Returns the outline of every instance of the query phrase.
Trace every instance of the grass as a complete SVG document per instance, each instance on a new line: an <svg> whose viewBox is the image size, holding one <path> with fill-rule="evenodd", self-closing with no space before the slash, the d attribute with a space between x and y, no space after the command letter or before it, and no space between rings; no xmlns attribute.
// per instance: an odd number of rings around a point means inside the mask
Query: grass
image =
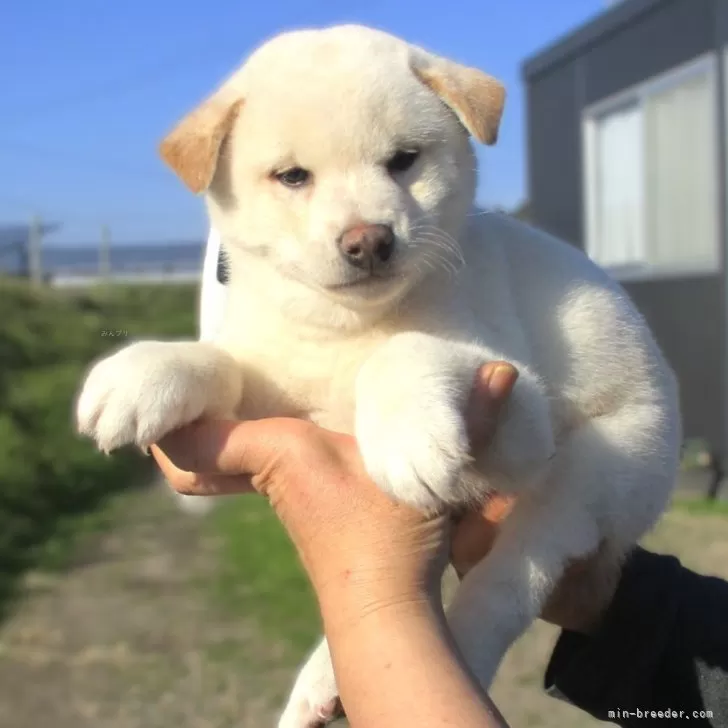
<svg viewBox="0 0 728 728"><path fill-rule="evenodd" d="M74 292L32 287L24 281L2 278L0 302L0 521L0 616L11 604L20 575L42 561L61 564L74 530L86 530L97 517L89 515L103 505L108 495L146 482L151 474L151 463L130 449L106 458L98 453L93 444L76 436L73 424L73 402L90 362L133 339L149 337L170 338L195 335L196 293L193 286L111 286Z"/></svg>
<svg viewBox="0 0 728 728"><path fill-rule="evenodd" d="M685 471L698 468L705 467L705 460L709 451L707 444L702 439L690 439L683 444L681 462L681 470Z"/></svg>
<svg viewBox="0 0 728 728"><path fill-rule="evenodd" d="M210 520L210 528L221 540L221 562L217 579L213 583L215 601L230 613L244 614L254 619L270 640L285 641L298 656L311 648L321 630L317 602L294 548L265 499L252 496L243 496L228 501L214 512Z"/></svg>
<svg viewBox="0 0 728 728"><path fill-rule="evenodd" d="M93 510L68 516L58 520L52 533L37 547L34 558L34 568L45 573L61 573L73 566L81 544L86 540L96 538L113 530L118 518L121 503L123 505L122 494L113 494L106 498Z"/></svg>
<svg viewBox="0 0 728 728"><path fill-rule="evenodd" d="M674 510L697 516L715 516L728 517L728 502L717 500L713 501L700 498L679 498L674 501L673 506Z"/></svg>

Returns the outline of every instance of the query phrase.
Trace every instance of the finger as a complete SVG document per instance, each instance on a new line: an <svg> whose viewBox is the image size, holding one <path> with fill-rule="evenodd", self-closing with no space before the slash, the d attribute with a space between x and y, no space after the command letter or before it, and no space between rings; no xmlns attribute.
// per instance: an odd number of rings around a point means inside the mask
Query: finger
<svg viewBox="0 0 728 728"><path fill-rule="evenodd" d="M506 402L510 396L518 378L518 371L509 363L498 361L487 363L478 370L466 413L471 445L474 452L484 449L488 446L496 430L498 418Z"/></svg>
<svg viewBox="0 0 728 728"><path fill-rule="evenodd" d="M170 486L178 493L192 496L229 495L255 492L249 476L219 475L204 475L179 469L158 446L152 445L151 451L162 473Z"/></svg>
<svg viewBox="0 0 728 728"><path fill-rule="evenodd" d="M210 420L198 421L165 436L157 445L176 468L183 471L207 475L214 474L255 476L266 471L282 452L289 448L304 422L282 419L247 421Z"/></svg>
<svg viewBox="0 0 728 728"><path fill-rule="evenodd" d="M509 513L514 503L514 498L493 493L488 496L480 509L469 512L456 524L451 544L451 560L459 575L462 576L485 557L492 547L498 534L500 525Z"/></svg>

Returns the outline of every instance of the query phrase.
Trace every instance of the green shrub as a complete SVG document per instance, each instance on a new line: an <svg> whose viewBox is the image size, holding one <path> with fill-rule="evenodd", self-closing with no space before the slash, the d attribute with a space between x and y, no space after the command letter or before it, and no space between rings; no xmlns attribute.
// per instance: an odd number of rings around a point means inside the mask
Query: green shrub
<svg viewBox="0 0 728 728"><path fill-rule="evenodd" d="M93 444L76 436L73 424L73 404L84 373L92 360L136 338L153 337L168 338L195 336L196 292L192 286L117 286L73 292L31 288L24 282L0 278L0 612L6 605L20 574L38 561L45 544L61 532L67 533L73 520L87 514L112 493L148 481L151 462L130 448L108 457L97 452Z"/></svg>

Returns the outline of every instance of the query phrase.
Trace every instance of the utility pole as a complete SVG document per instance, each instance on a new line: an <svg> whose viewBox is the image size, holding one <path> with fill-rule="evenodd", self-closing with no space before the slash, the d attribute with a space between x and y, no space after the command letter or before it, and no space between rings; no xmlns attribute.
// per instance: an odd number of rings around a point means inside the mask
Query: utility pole
<svg viewBox="0 0 728 728"><path fill-rule="evenodd" d="M28 270L32 284L38 286L42 285L43 281L42 256L42 223L39 214L32 217L30 224L27 243L28 247Z"/></svg>
<svg viewBox="0 0 728 728"><path fill-rule="evenodd" d="M109 227L104 224L101 229L100 245L99 252L99 275L102 281L109 282L111 273L111 264L110 260L111 246L111 235Z"/></svg>

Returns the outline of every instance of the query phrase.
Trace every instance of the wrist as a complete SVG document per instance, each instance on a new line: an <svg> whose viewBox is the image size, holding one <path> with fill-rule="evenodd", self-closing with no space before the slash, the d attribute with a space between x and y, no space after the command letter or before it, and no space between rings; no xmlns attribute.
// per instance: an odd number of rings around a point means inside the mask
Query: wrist
<svg viewBox="0 0 728 728"><path fill-rule="evenodd" d="M339 611L345 608L351 612L368 611L394 604L433 602L440 604L442 581L446 560L435 555L431 558L413 558L410 553L394 548L387 554L385 549L376 549L369 553L360 548L353 554L345 550L319 568L309 568L309 574L318 597L322 611L328 609Z"/></svg>
<svg viewBox="0 0 728 728"><path fill-rule="evenodd" d="M409 643L422 645L425 639L436 639L446 643L449 634L442 606L424 592L396 592L388 590L375 594L353 590L347 593L329 592L330 598L321 605L322 626L329 644L335 667L350 663L345 655L372 653L372 658L381 661L379 666L383 669L401 649L398 645Z"/></svg>
<svg viewBox="0 0 728 728"><path fill-rule="evenodd" d="M363 573L352 570L343 570L341 573L328 579L316 588L321 613L327 635L332 630L350 630L368 622L392 618L399 620L406 616L431 616L433 611L441 611L441 604L433 590L420 581L402 579L391 573Z"/></svg>

